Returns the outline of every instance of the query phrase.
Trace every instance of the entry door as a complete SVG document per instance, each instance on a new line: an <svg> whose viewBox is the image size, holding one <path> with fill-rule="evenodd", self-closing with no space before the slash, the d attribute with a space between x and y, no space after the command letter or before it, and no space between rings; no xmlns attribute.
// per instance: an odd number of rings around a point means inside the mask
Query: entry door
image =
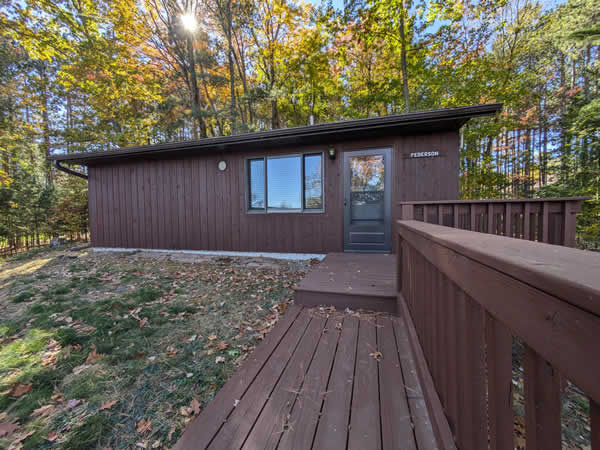
<svg viewBox="0 0 600 450"><path fill-rule="evenodd" d="M391 150L387 148L348 152L344 152L344 247L344 251L381 252L391 252L391 191L390 186Z"/></svg>

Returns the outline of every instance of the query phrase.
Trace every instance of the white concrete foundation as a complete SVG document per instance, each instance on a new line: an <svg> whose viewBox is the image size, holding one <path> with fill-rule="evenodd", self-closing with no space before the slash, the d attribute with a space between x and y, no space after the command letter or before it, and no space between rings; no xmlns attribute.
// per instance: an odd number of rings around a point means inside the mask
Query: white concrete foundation
<svg viewBox="0 0 600 450"><path fill-rule="evenodd" d="M98 252L142 252L176 254L186 254L195 255L218 256L243 257L260 257L287 260L307 260L314 259L323 260L326 255L324 254L287 253L253 252L218 251L190 250L149 249L127 248L113 248L93 247L91 251Z"/></svg>

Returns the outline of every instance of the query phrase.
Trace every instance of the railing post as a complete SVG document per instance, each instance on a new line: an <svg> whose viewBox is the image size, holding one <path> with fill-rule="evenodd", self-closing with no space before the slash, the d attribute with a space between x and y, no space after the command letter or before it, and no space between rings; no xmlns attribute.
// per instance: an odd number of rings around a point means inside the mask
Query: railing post
<svg viewBox="0 0 600 450"><path fill-rule="evenodd" d="M563 211L563 227L562 245L569 247L575 247L576 243L576 217L577 209L572 201L565 201Z"/></svg>
<svg viewBox="0 0 600 450"><path fill-rule="evenodd" d="M453 227L455 228L459 228L459 208L458 204L454 204L452 208L453 214Z"/></svg>
<svg viewBox="0 0 600 450"><path fill-rule="evenodd" d="M396 266L397 270L396 283L396 287L397 293L401 293L403 289L402 290L403 284L403 253L402 244L403 240L400 234L396 232L396 258L397 262Z"/></svg>
<svg viewBox="0 0 600 450"><path fill-rule="evenodd" d="M530 240L530 225L531 207L529 202L524 202L523 209L523 234L522 238L526 240Z"/></svg>
<svg viewBox="0 0 600 450"><path fill-rule="evenodd" d="M511 237L512 237L512 220L511 203L506 201L505 205L504 218L504 236Z"/></svg>
<svg viewBox="0 0 600 450"><path fill-rule="evenodd" d="M561 450L561 405L559 376L554 367L528 346L525 346L524 377L525 405L526 439L527 449Z"/></svg>
<svg viewBox="0 0 600 450"><path fill-rule="evenodd" d="M542 235L540 241L545 243L549 243L549 206L550 208L549 202L545 201L542 204Z"/></svg>
<svg viewBox="0 0 600 450"><path fill-rule="evenodd" d="M414 205L410 204L404 204L402 205L401 206L401 219L404 220L414 220Z"/></svg>

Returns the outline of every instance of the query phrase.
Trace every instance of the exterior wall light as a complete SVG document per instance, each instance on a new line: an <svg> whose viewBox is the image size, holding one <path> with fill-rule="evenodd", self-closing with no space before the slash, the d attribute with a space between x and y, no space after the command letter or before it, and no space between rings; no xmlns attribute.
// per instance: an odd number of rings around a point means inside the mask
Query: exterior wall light
<svg viewBox="0 0 600 450"><path fill-rule="evenodd" d="M336 158L336 151L334 147L330 147L328 151L328 153L330 160L335 160Z"/></svg>

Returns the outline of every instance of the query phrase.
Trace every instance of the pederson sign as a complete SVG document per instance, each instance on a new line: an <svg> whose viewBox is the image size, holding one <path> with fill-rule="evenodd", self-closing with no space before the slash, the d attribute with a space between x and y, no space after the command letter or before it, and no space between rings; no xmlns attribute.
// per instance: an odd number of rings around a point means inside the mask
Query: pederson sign
<svg viewBox="0 0 600 450"><path fill-rule="evenodd" d="M413 152L409 154L409 158L421 158L432 157L436 157L440 156L440 155L439 151L429 151L425 152Z"/></svg>

